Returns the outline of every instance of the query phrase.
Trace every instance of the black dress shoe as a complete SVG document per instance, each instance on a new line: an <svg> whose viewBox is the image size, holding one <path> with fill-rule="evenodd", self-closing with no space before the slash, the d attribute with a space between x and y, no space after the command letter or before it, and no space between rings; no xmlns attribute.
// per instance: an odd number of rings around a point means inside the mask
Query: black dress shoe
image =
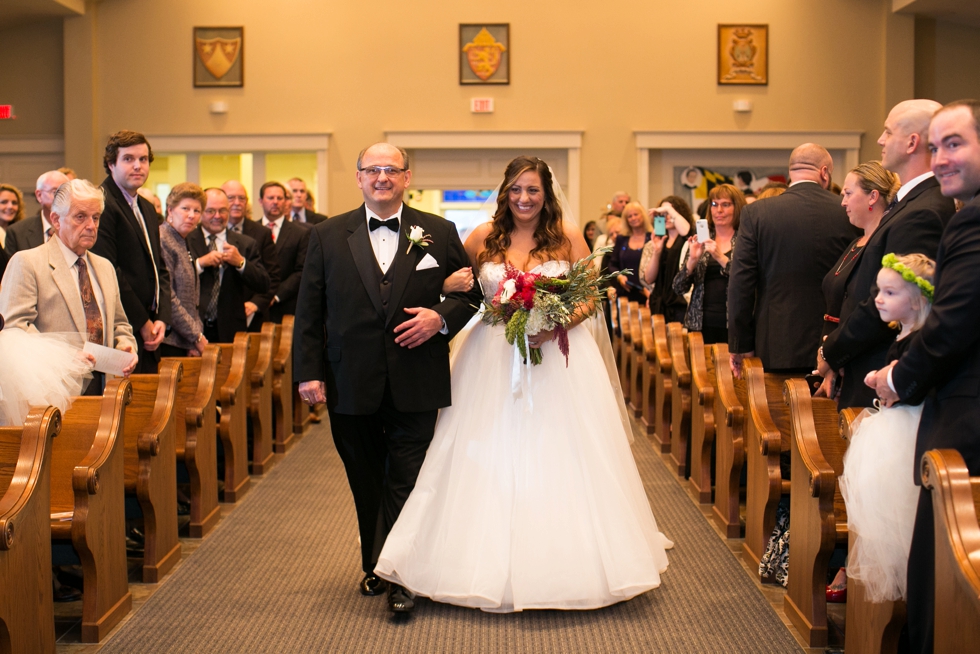
<svg viewBox="0 0 980 654"><path fill-rule="evenodd" d="M409 613L414 610L415 604L413 596L408 590L401 586L393 583L389 585L387 598L389 610L394 613Z"/></svg>
<svg viewBox="0 0 980 654"><path fill-rule="evenodd" d="M382 594L386 589L388 585L386 581L372 574L366 574L359 585L359 590L362 595L369 596L376 596Z"/></svg>
<svg viewBox="0 0 980 654"><path fill-rule="evenodd" d="M82 592L69 586L60 584L56 581L53 588L53 601L60 603L74 602L82 599Z"/></svg>

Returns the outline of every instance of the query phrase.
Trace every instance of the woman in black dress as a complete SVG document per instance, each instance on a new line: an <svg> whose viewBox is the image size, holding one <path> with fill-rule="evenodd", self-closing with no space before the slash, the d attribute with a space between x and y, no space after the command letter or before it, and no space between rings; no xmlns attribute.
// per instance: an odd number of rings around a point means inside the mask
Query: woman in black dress
<svg viewBox="0 0 980 654"><path fill-rule="evenodd" d="M651 313L663 315L666 322L682 322L687 309L687 301L683 296L674 292L672 284L687 246L686 238L694 222L691 210L687 202L678 196L668 196L661 201L657 208L651 210L651 217L664 216L666 224L666 236L654 235L644 248L640 265L641 278L651 289L649 304Z"/></svg>
<svg viewBox="0 0 980 654"><path fill-rule="evenodd" d="M609 253L608 264L610 270L617 271L629 269L630 273L618 275L613 286L618 296L627 296L630 302L646 303L650 291L642 282L639 274L640 262L643 250L651 235L651 226L649 217L643 206L637 202L630 202L622 211L623 225L621 229L622 234L616 238L612 252Z"/></svg>

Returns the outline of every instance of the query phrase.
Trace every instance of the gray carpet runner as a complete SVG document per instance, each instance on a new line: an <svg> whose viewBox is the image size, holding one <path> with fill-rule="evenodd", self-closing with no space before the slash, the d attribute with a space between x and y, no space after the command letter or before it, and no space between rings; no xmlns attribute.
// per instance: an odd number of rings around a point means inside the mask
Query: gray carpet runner
<svg viewBox="0 0 980 654"><path fill-rule="evenodd" d="M362 597L355 589L360 578L356 520L342 465L325 425L313 428L102 648L102 653L367 652L712 652L801 652L793 637L642 435L632 447L659 527L675 542L661 587L633 600L600 610L583 612L537 611L503 615L439 604L423 599L408 621L389 618L384 597Z"/></svg>

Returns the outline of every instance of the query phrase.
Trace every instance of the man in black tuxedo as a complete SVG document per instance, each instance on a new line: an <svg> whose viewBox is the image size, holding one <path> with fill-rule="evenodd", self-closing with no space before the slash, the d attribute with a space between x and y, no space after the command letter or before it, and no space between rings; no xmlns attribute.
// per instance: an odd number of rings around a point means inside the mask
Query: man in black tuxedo
<svg viewBox="0 0 980 654"><path fill-rule="evenodd" d="M199 228L191 232L186 239L189 251L196 261L196 268L200 277L199 313L204 324L204 333L209 342L232 343L237 332L246 332L245 297L247 293L262 293L268 290L270 276L262 265L258 247L251 237L227 229L229 217L229 203L225 192L217 187L206 190L207 202Z"/></svg>
<svg viewBox="0 0 980 654"><path fill-rule="evenodd" d="M159 231L154 206L136 192L146 181L153 155L148 142L142 134L124 129L112 135L107 142L103 163L109 175L101 184L105 194L105 209L100 220L98 238L92 252L108 259L116 268L123 306L137 342L139 362L135 373L156 374L159 358L158 349L171 318L171 289L169 273L160 252Z"/></svg>
<svg viewBox="0 0 980 654"><path fill-rule="evenodd" d="M942 105L932 100L910 100L897 104L888 115L883 132L877 143L882 146L882 166L899 176L902 183L893 205L857 257L857 261L850 270L838 328L827 337L818 353L818 371L825 377L832 371L844 370L839 401L841 407L872 407L876 393L863 382L867 373L882 367L896 333L881 319L875 306L876 280L883 256L888 253L903 254L920 253L935 260L943 228L955 211L953 200L944 196L930 168L930 153L928 147L928 130L931 117Z"/></svg>
<svg viewBox="0 0 980 654"><path fill-rule="evenodd" d="M298 391L306 403L327 402L335 444L343 460L357 509L364 577L359 588L364 595L380 595L385 585L373 572L386 537L415 484L427 448L433 436L438 409L450 405L449 340L465 325L480 303L479 290L450 294L440 302L441 286L448 275L470 264L453 223L403 205L402 197L411 180L407 153L389 144L380 143L367 148L358 159L357 181L366 202L359 208L314 226L300 292L294 340L294 378L301 382ZM388 591L389 610L401 612L411 611L415 603L402 587L391 584ZM408 231L416 225L432 240L424 249L408 240Z"/></svg>
<svg viewBox="0 0 980 654"><path fill-rule="evenodd" d="M966 100L947 104L932 119L928 137L932 152L932 169L944 195L962 201L965 205L947 224L938 249L934 279L935 292L932 310L921 329L913 333L907 350L899 360L874 373L875 390L886 406L898 401L923 405L915 451L914 481L920 485L918 469L924 452L934 449L955 449L964 457L970 476L980 476L980 329L980 286L977 282L977 272L980 268L980 100ZM933 651L935 546L931 492L921 489L908 566L908 632L910 651L924 653Z"/></svg>
<svg viewBox="0 0 980 654"><path fill-rule="evenodd" d="M280 280L280 272L277 254L271 231L257 222L246 218L246 210L248 203L247 189L238 181L230 180L221 186L229 199L229 214L228 229L249 236L255 241L260 252L262 264L270 276L269 289L263 293L253 293L250 289L245 295L245 312L249 332L260 332L262 324L267 318L271 304L278 291Z"/></svg>
<svg viewBox="0 0 980 654"><path fill-rule="evenodd" d="M834 163L828 151L820 145L808 143L798 147L792 152L789 163L790 188L782 195L748 205L741 213L737 245L734 249L728 288L729 343L732 369L740 375L742 358L759 355L767 372L805 373L812 370L814 355L820 343L825 303L822 288L823 278L858 233L850 223L838 197L829 191Z"/></svg>
<svg viewBox="0 0 980 654"><path fill-rule="evenodd" d="M40 210L36 215L13 224L7 229L5 249L10 256L21 250L25 250L40 246L47 242L55 232L50 221L50 213L55 194L59 187L68 181L67 175L55 170L43 173L38 179L36 185L35 196L40 206Z"/></svg>
<svg viewBox="0 0 980 654"><path fill-rule="evenodd" d="M328 218L324 215L320 214L306 208L308 193L307 187L304 181L299 178L291 178L288 183L289 191L291 195L290 206L287 218L294 222L299 222L314 225Z"/></svg>
<svg viewBox="0 0 980 654"><path fill-rule="evenodd" d="M296 303L310 236L310 226L305 223L299 223L286 220L283 211L286 201L286 188L278 182L272 181L264 183L260 190L260 200L263 210L262 225L271 230L280 270L280 284L269 309L268 320L281 324L283 315L294 315L296 311Z"/></svg>

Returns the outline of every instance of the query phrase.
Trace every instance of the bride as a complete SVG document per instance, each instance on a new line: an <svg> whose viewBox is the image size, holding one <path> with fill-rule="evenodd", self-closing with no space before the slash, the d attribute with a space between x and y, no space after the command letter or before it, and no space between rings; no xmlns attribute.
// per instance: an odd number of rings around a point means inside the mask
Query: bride
<svg viewBox="0 0 980 654"><path fill-rule="evenodd" d="M504 338L504 326L487 326L477 316L452 344L452 406L442 410L416 486L385 543L375 573L433 600L498 612L532 609L593 609L625 600L657 587L668 563L665 551L673 545L659 532L631 453L628 421L622 420L622 395L614 384L596 338L608 338L600 322L577 314L569 328L570 354L567 365L549 331L528 337L530 346L542 349L543 363L513 371L514 348ZM555 276L569 270L569 263L590 255L580 231L562 221L561 196L548 165L537 157L517 157L507 167L492 222L477 227L464 244L488 300L493 296L509 263L522 270ZM523 383L513 383L512 375L523 376Z"/></svg>

